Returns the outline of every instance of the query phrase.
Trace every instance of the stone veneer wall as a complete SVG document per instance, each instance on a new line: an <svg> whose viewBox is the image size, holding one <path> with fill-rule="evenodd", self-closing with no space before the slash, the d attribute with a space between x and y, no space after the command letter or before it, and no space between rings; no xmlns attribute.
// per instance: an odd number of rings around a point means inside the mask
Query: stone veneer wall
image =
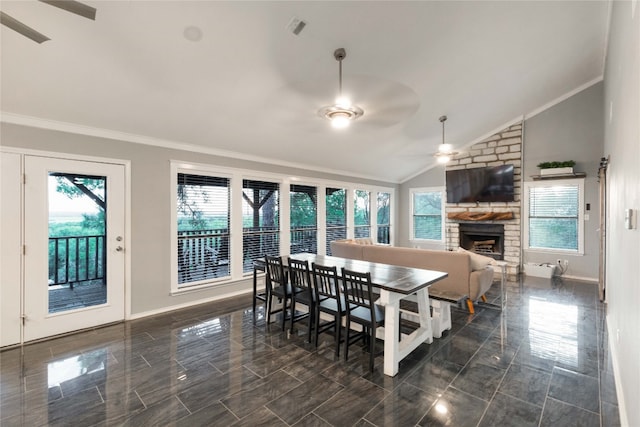
<svg viewBox="0 0 640 427"><path fill-rule="evenodd" d="M445 208L446 214L457 212L513 212L513 220L490 221L482 221L482 223L504 224L504 260L508 263L507 272L510 280L514 280L518 273L521 262L521 238L522 150L522 123L509 127L471 146L466 152L462 152L446 165L446 170L470 168L508 164L514 164L514 189L515 201L506 203L502 202L456 203L447 203ZM459 245L459 222L480 223L476 221L468 221L450 220L446 218L446 243L448 249L456 249Z"/></svg>

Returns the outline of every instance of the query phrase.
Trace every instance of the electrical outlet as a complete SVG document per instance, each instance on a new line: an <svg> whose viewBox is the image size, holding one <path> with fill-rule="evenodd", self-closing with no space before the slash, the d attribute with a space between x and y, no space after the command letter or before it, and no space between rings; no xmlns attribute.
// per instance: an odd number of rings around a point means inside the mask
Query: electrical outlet
<svg viewBox="0 0 640 427"><path fill-rule="evenodd" d="M564 258L563 263L564 268L567 268L569 264L569 262L566 258L565 260Z"/></svg>

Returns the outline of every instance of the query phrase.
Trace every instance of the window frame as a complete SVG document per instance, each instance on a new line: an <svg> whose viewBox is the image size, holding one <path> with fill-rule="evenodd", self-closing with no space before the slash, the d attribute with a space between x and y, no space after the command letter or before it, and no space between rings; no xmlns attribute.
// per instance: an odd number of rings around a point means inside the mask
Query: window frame
<svg viewBox="0 0 640 427"><path fill-rule="evenodd" d="M288 254L290 250L290 184L313 186L317 188L317 253L324 256L327 252L326 198L320 196L326 194L326 188L344 189L346 193L346 238L354 238L354 217L348 213L353 213L354 205L354 190L365 190L370 193L369 200L371 213L371 194L378 192L390 193L391 203L391 245L394 237L395 188L378 185L367 185L356 182L332 180L265 172L262 171L175 160L170 160L169 188L170 192L170 276L170 295L175 296L192 291L221 288L239 283L245 282L252 276L252 272L243 272L243 232L242 203L243 179L279 183L279 245L281 254ZM182 284L178 287L177 210L177 179L178 173L230 178L231 197L229 226L230 232L229 253L230 276L224 280L206 281L202 283L186 286ZM377 224L370 220L370 233L374 236L377 231Z"/></svg>
<svg viewBox="0 0 640 427"><path fill-rule="evenodd" d="M584 178L575 178L571 179L550 179L534 181L525 181L523 188L523 198L522 227L523 248L529 252L544 253L552 253L570 255L584 255L584 201L585 194L584 192L585 182ZM530 234L529 225L529 210L530 188L553 187L556 186L578 186L577 217L578 245L577 249L542 248L529 246L529 238Z"/></svg>
<svg viewBox="0 0 640 427"><path fill-rule="evenodd" d="M444 244L445 240L446 218L445 214L446 202L446 188L442 185L437 187L430 187L412 188L409 190L410 196L409 223L409 238L411 242L426 242ZM441 218L441 239L428 239L415 237L414 221L415 217L415 211L414 200L416 194L422 194L425 193L440 193L441 197L441 210L440 214Z"/></svg>

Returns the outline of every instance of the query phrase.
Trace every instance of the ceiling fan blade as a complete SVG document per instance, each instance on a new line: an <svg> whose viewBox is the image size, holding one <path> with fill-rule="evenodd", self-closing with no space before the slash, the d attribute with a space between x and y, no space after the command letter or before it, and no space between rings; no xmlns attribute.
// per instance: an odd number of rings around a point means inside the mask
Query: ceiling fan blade
<svg viewBox="0 0 640 427"><path fill-rule="evenodd" d="M78 15L95 21L96 9L92 7L79 2L74 0L39 0L42 2L59 8Z"/></svg>
<svg viewBox="0 0 640 427"><path fill-rule="evenodd" d="M42 43L51 39L30 27L24 24L3 12L0 10L0 23L5 26L36 42Z"/></svg>

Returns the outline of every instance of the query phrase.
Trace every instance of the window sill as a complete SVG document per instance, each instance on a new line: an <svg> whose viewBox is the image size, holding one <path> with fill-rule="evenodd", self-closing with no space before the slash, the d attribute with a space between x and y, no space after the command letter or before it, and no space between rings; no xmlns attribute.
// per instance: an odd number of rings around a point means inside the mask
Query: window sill
<svg viewBox="0 0 640 427"><path fill-rule="evenodd" d="M215 281L211 281L204 283L200 283L181 287L177 289L173 289L170 293L171 296L175 296L187 294L197 292L215 289L237 284L251 279L251 275L247 275L239 279L235 279L227 278L221 280Z"/></svg>

